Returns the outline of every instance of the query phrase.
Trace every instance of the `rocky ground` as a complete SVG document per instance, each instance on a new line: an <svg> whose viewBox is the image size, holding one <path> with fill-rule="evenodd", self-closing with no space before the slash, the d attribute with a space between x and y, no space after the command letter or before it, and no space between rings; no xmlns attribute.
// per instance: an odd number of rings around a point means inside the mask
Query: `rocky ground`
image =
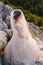
<svg viewBox="0 0 43 65"><path fill-rule="evenodd" d="M10 20L10 14L13 9L8 5L6 5L2 2L0 2L0 43L1 41L0 46L0 65L2 65L2 61L3 49L8 43L11 38L13 33L12 33L11 29ZM43 31L41 30L40 29L40 28L32 23L28 23L28 25L29 27L33 37L36 41L39 46L40 49L43 50Z"/></svg>
<svg viewBox="0 0 43 65"><path fill-rule="evenodd" d="M39 30L41 29L37 26L33 24L35 23L29 23L28 25L29 27L33 37L39 46L40 49L43 50L43 30Z"/></svg>

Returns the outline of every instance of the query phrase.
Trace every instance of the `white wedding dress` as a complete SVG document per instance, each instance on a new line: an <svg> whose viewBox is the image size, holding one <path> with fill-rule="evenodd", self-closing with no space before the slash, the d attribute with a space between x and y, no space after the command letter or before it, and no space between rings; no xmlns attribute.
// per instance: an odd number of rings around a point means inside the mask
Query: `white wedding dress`
<svg viewBox="0 0 43 65"><path fill-rule="evenodd" d="M21 15L18 19L18 20L13 19L13 15L15 14L13 14L16 10L14 10L11 14L11 26L13 33L12 39L10 41L6 47L4 51L4 54L5 64L9 65L7 64L14 65L14 64L17 65L35 65L35 62L38 61L39 58L40 60L41 54L43 57L43 51L42 54L39 52L41 52L35 40L33 39L29 29L28 28L26 21L27 22L25 19L24 15L22 11L17 9L19 11L21 12Z"/></svg>

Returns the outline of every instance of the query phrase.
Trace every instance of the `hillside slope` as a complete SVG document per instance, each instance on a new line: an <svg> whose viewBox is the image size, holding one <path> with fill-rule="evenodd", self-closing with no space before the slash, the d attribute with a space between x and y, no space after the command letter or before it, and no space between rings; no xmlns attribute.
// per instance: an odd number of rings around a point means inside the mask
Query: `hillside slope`
<svg viewBox="0 0 43 65"><path fill-rule="evenodd" d="M10 40L12 36L11 25L10 25L10 13L13 11L13 8L8 5L5 5L4 3L0 2L0 23L1 25L0 25L0 31L4 31L7 34L5 35L7 37L7 39L9 39L9 40L7 40L7 44ZM39 45L39 48L43 51L43 30L40 30L40 28L34 24L33 24L33 22L31 23L31 22L27 22L28 25L32 34L32 37L34 38L38 45ZM0 64L3 65L2 63L3 62L3 59L2 56L0 56ZM3 24L1 24L1 22L5 23L7 26L6 28L5 27L3 28ZM10 29L10 32L9 29ZM5 25L4 26L5 26ZM9 38L10 38L10 39ZM3 44L4 45L4 44Z"/></svg>
<svg viewBox="0 0 43 65"><path fill-rule="evenodd" d="M42 29L43 31L43 0L24 0L26 1L22 0L0 0L0 1L4 1L5 4L9 4L11 7L15 9L18 8L22 10L23 10L24 13L27 20L27 21L32 22L36 25L40 27L40 29Z"/></svg>

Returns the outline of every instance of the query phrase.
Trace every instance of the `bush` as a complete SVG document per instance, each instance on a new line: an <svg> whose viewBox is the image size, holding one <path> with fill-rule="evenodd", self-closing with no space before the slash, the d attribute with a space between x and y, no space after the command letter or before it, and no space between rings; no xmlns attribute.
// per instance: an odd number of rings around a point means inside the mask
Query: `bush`
<svg viewBox="0 0 43 65"><path fill-rule="evenodd" d="M9 4L10 6L13 7L13 9L17 9L18 8L18 9L21 9L24 12L24 15L25 15L26 19L28 22L33 22L34 24L38 25L41 29L43 28L43 0L25 0L25 1L24 0L3 0L6 4ZM0 0L1 2L2 0ZM38 15L41 15L41 16ZM33 13L35 13L33 14ZM42 16L42 17L41 16Z"/></svg>

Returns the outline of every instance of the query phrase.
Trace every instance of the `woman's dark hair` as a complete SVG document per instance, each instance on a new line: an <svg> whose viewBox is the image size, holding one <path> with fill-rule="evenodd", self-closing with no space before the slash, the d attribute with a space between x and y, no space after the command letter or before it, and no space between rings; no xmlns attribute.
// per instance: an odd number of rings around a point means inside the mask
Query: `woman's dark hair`
<svg viewBox="0 0 43 65"><path fill-rule="evenodd" d="M14 13L14 19L16 19L21 15L21 11L16 10Z"/></svg>

